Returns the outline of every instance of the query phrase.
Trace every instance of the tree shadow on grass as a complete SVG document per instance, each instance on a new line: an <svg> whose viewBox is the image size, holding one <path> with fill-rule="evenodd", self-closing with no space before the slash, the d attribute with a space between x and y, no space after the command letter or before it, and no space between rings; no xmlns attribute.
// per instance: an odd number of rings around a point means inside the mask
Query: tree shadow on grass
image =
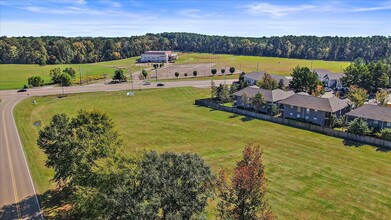
<svg viewBox="0 0 391 220"><path fill-rule="evenodd" d="M237 114L232 114L234 115L230 115L229 118L238 118L240 116Z"/></svg>
<svg viewBox="0 0 391 220"><path fill-rule="evenodd" d="M68 190L65 189L61 190L49 190L42 194L37 195L41 210L38 208L35 196L30 196L17 203L5 205L0 209L0 219L43 219L42 216L43 214L44 219L77 219L68 214L69 206L65 202L68 197Z"/></svg>
<svg viewBox="0 0 391 220"><path fill-rule="evenodd" d="M242 123L243 122L247 122L253 120L254 118L246 116L245 116L241 118Z"/></svg>
<svg viewBox="0 0 391 220"><path fill-rule="evenodd" d="M360 147L365 145L367 145L359 142L358 142L346 139L344 139L343 142L344 145L350 147ZM381 152L390 152L391 150L390 148L387 148L378 146L374 146L372 147L376 149L376 151Z"/></svg>

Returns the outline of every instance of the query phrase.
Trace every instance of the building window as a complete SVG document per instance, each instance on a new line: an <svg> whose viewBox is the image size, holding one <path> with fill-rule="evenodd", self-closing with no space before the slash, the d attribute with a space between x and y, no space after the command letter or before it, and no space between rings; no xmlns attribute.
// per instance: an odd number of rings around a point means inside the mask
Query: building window
<svg viewBox="0 0 391 220"><path fill-rule="evenodd" d="M391 123L389 122L387 122L387 126L390 127L391 127Z"/></svg>
<svg viewBox="0 0 391 220"><path fill-rule="evenodd" d="M316 122L317 118L316 117L312 119L314 119Z"/></svg>
<svg viewBox="0 0 391 220"><path fill-rule="evenodd" d="M292 104L291 106L290 104L290 108L293 108Z"/></svg>
<svg viewBox="0 0 391 220"><path fill-rule="evenodd" d="M297 118L300 118L300 114L297 114Z"/></svg>
<svg viewBox="0 0 391 220"><path fill-rule="evenodd" d="M319 111L315 109L314 111L316 112Z"/></svg>
<svg viewBox="0 0 391 220"><path fill-rule="evenodd" d="M306 116L305 119L308 120L309 118L309 116Z"/></svg>
<svg viewBox="0 0 391 220"><path fill-rule="evenodd" d="M310 111L309 107L308 109L307 107L306 112L309 113Z"/></svg>
<svg viewBox="0 0 391 220"><path fill-rule="evenodd" d="M290 113L291 116L293 116L293 113Z"/></svg>
<svg viewBox="0 0 391 220"><path fill-rule="evenodd" d="M297 107L297 111L300 112L301 111L301 107Z"/></svg>
<svg viewBox="0 0 391 220"><path fill-rule="evenodd" d="M378 120L374 120L374 124L378 124Z"/></svg>

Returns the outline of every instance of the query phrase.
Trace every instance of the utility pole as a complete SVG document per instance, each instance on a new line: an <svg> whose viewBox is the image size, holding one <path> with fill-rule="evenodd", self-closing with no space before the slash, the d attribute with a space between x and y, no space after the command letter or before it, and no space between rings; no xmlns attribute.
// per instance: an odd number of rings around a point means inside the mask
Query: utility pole
<svg viewBox="0 0 391 220"><path fill-rule="evenodd" d="M82 85L82 80L81 77L82 79L80 68L80 64L79 67L79 73L80 85Z"/></svg>
<svg viewBox="0 0 391 220"><path fill-rule="evenodd" d="M313 59L311 59L311 71L313 71Z"/></svg>
<svg viewBox="0 0 391 220"><path fill-rule="evenodd" d="M157 64L154 64L155 72L156 78L156 82L158 80L157 69Z"/></svg>
<svg viewBox="0 0 391 220"><path fill-rule="evenodd" d="M88 77L87 68L86 70L86 76L87 86L88 84Z"/></svg>
<svg viewBox="0 0 391 220"><path fill-rule="evenodd" d="M61 83L63 98L65 96L63 83L63 79L61 79Z"/></svg>
<svg viewBox="0 0 391 220"><path fill-rule="evenodd" d="M134 86L133 88L134 84L131 68L130 70L130 74L131 82L131 89L133 92Z"/></svg>

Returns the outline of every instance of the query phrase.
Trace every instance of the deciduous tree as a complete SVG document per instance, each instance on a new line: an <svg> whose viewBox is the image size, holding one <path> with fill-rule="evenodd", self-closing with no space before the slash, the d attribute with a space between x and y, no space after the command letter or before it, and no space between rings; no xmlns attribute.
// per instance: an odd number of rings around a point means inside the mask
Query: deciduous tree
<svg viewBox="0 0 391 220"><path fill-rule="evenodd" d="M28 85L34 87L38 87L44 85L44 80L39 76L31 76L33 77L29 77L28 80Z"/></svg>
<svg viewBox="0 0 391 220"><path fill-rule="evenodd" d="M127 78L124 73L124 70L122 69L116 69L114 73L114 75L112 79L115 80L116 80L120 82L126 81L127 79Z"/></svg>
<svg viewBox="0 0 391 220"><path fill-rule="evenodd" d="M347 95L348 99L352 102L353 102L355 108L357 108L363 105L368 97L367 91L365 89L354 86L351 86Z"/></svg>
<svg viewBox="0 0 391 220"><path fill-rule="evenodd" d="M217 73L217 70L216 69L212 69L211 72L213 76Z"/></svg>
<svg viewBox="0 0 391 220"><path fill-rule="evenodd" d="M235 169L230 184L227 175L225 171L220 171L219 177L217 181L218 198L220 199L217 207L219 219L236 219L245 220L268 219L275 219L272 213L266 197L266 180L264 168L262 161L262 153L259 148L259 146L248 145L243 152L243 159L237 163L237 165Z"/></svg>
<svg viewBox="0 0 391 220"><path fill-rule="evenodd" d="M318 85L321 84L316 73L316 72L311 71L308 67L302 67L298 66L293 69L292 78L292 80L289 85L290 88L296 92L306 92L310 94L311 94L316 90Z"/></svg>
<svg viewBox="0 0 391 220"><path fill-rule="evenodd" d="M229 71L232 75L235 71L235 67L230 67L229 70Z"/></svg>
<svg viewBox="0 0 391 220"><path fill-rule="evenodd" d="M80 110L76 117L71 119L66 114L58 114L54 115L49 125L40 130L37 142L38 146L42 149L47 156L46 166L54 169L54 180L60 185L74 184L83 185L88 185L94 181L94 177L91 176L93 168L99 166L97 162L99 159L104 158L115 153L116 149L120 147L120 142L117 132L115 132L113 123L106 114L96 111L88 112Z"/></svg>
<svg viewBox="0 0 391 220"><path fill-rule="evenodd" d="M148 73L144 68L141 72L141 73L145 80L146 78L147 80Z"/></svg>
<svg viewBox="0 0 391 220"><path fill-rule="evenodd" d="M264 89L272 90L276 89L278 85L277 81L272 78L270 74L266 73L265 73L260 81L257 82L257 86Z"/></svg>
<svg viewBox="0 0 391 220"><path fill-rule="evenodd" d="M266 102L264 97L262 93L258 93L251 99L251 103L254 109L255 110L257 111L258 110L266 105Z"/></svg>
<svg viewBox="0 0 391 220"><path fill-rule="evenodd" d="M379 105L384 106L386 106L389 98L389 95L386 90L381 90L376 93L376 101Z"/></svg>

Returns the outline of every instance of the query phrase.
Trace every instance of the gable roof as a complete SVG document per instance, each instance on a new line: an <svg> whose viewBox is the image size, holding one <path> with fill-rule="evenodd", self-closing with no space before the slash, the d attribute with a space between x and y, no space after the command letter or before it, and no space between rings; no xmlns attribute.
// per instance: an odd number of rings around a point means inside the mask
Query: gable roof
<svg viewBox="0 0 391 220"><path fill-rule="evenodd" d="M337 80L345 76L343 73L334 73L324 69L315 69L314 71L316 72L319 78L323 78L327 75L330 80Z"/></svg>
<svg viewBox="0 0 391 220"><path fill-rule="evenodd" d="M366 104L346 114L349 116L351 116L363 118L372 119L380 121L391 122L391 108L377 105L374 105Z"/></svg>
<svg viewBox="0 0 391 220"><path fill-rule="evenodd" d="M266 101L271 102L276 102L286 98L292 95L294 95L294 92L292 91L285 91L280 89L270 90L263 89L256 86L249 86L239 91L234 93L235 96L241 96L245 93L250 98L254 97L256 94L261 93L264 97Z"/></svg>
<svg viewBox="0 0 391 220"><path fill-rule="evenodd" d="M330 98L324 98L311 96L307 95L295 94L285 99L280 101L281 104L292 105L290 106L295 106L312 109L327 112L335 112L345 108L348 106L348 102L346 100L342 100L334 96Z"/></svg>
<svg viewBox="0 0 391 220"><path fill-rule="evenodd" d="M252 72L248 74L245 74L244 77L247 78L257 81L261 80L266 72L264 71L260 71L262 72ZM291 77L286 77L278 75L272 74L270 74L272 78L278 82L282 79L284 83L284 86L288 86L290 81L292 80Z"/></svg>

